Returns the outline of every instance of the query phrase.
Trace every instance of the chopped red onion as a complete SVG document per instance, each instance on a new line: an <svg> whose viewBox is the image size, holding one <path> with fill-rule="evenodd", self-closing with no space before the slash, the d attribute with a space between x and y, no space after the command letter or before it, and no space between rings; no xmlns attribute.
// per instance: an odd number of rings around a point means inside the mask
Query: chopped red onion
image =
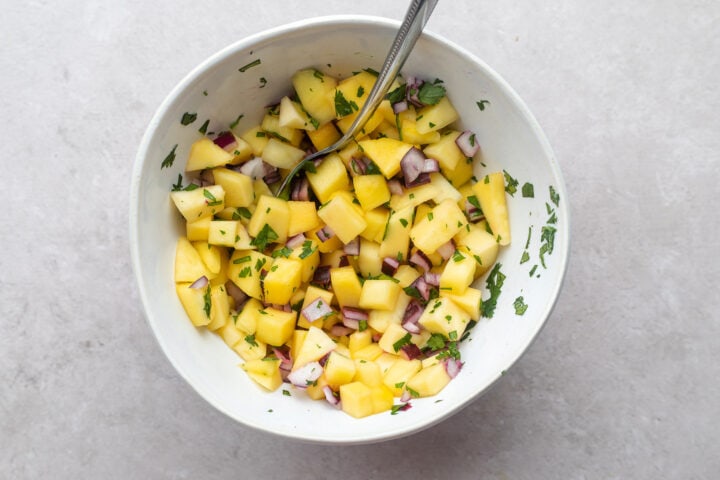
<svg viewBox="0 0 720 480"><path fill-rule="evenodd" d="M291 237L287 240L286 245L289 248L294 249L300 246L306 241L306 236L302 233L297 234Z"/></svg>
<svg viewBox="0 0 720 480"><path fill-rule="evenodd" d="M263 179L266 184L270 185L279 181L282 179L279 169L263 161L263 166L264 172Z"/></svg>
<svg viewBox="0 0 720 480"><path fill-rule="evenodd" d="M353 170L356 174L364 174L367 170L368 162L369 160L364 157L359 158L351 158L351 166Z"/></svg>
<svg viewBox="0 0 720 480"><path fill-rule="evenodd" d="M329 286L331 280L330 273L331 266L327 265L317 267L313 276L313 283L323 286Z"/></svg>
<svg viewBox="0 0 720 480"><path fill-rule="evenodd" d="M302 314L309 322L313 322L317 320L328 316L334 313L334 311L331 307L326 301L321 298L317 298L309 304L302 310Z"/></svg>
<svg viewBox="0 0 720 480"><path fill-rule="evenodd" d="M298 201L310 201L309 190L309 182L306 177L302 177L302 178L295 182L291 194L291 200Z"/></svg>
<svg viewBox="0 0 720 480"><path fill-rule="evenodd" d="M327 225L317 231L317 236L320 241L324 243L325 242L332 238L335 234Z"/></svg>
<svg viewBox="0 0 720 480"><path fill-rule="evenodd" d="M391 194L396 195L402 195L403 193L403 189L401 184L399 180L393 178L386 183Z"/></svg>
<svg viewBox="0 0 720 480"><path fill-rule="evenodd" d="M378 332L377 332L373 334L372 339L373 342L378 343L381 338L382 338L382 334Z"/></svg>
<svg viewBox="0 0 720 480"><path fill-rule="evenodd" d="M329 403L337 408L340 408L341 404L339 396L336 392L334 392L330 386L326 385L322 389L326 399L328 403Z"/></svg>
<svg viewBox="0 0 720 480"><path fill-rule="evenodd" d="M228 152L233 152L237 147L237 141L231 131L227 131L225 132L221 132L213 141L216 145Z"/></svg>
<svg viewBox="0 0 720 480"><path fill-rule="evenodd" d="M384 274L391 276L395 274L400 264L396 258L390 257L383 258L381 269Z"/></svg>
<svg viewBox="0 0 720 480"><path fill-rule="evenodd" d="M242 164L239 172L251 177L254 180L260 179L265 175L265 171L262 158L256 157Z"/></svg>
<svg viewBox="0 0 720 480"><path fill-rule="evenodd" d="M367 321L370 315L364 310L358 308L350 307L342 307L341 312L342 312L343 318L347 318L359 321L363 320Z"/></svg>
<svg viewBox="0 0 720 480"><path fill-rule="evenodd" d="M446 260L450 259L454 253L456 248L454 243L452 239L442 245L436 250L438 254L440 254L443 259Z"/></svg>
<svg viewBox="0 0 720 480"><path fill-rule="evenodd" d="M440 274L433 272L426 272L423 276L424 281L429 285L438 287L440 283Z"/></svg>
<svg viewBox="0 0 720 480"><path fill-rule="evenodd" d="M406 86L406 96L408 101L417 107L421 107L425 105L420 101L418 94L420 89L424 82L416 77L409 77Z"/></svg>
<svg viewBox="0 0 720 480"><path fill-rule="evenodd" d="M354 330L358 330L359 328L359 321L355 319L351 318L348 318L343 316L342 320L342 324L346 327Z"/></svg>
<svg viewBox="0 0 720 480"><path fill-rule="evenodd" d="M422 151L415 147L408 150L401 160L400 164L402 171L404 180L406 187L413 183L423 171L426 158L422 152Z"/></svg>
<svg viewBox="0 0 720 480"><path fill-rule="evenodd" d="M356 330L357 329L350 328L343 325L337 324L336 324L331 327L330 332L333 335L339 337L349 335L355 332Z"/></svg>
<svg viewBox="0 0 720 480"><path fill-rule="evenodd" d="M421 303L417 300L413 298L408 305L404 313L402 323L404 329L406 324L416 325L422 314L424 310L424 308ZM417 332L410 332L413 333L419 333L419 328Z"/></svg>
<svg viewBox="0 0 720 480"><path fill-rule="evenodd" d="M468 219L471 223L475 223L479 221L485 217L481 209L471 203L470 201L466 200L465 205L465 212Z"/></svg>
<svg viewBox="0 0 720 480"><path fill-rule="evenodd" d="M342 267L349 266L350 264L349 256L347 255L341 255L338 262L338 267Z"/></svg>
<svg viewBox="0 0 720 480"><path fill-rule="evenodd" d="M317 380L323 374L323 367L316 361L307 364L290 373L288 376L288 380L294 385L303 388L305 388Z"/></svg>
<svg viewBox="0 0 720 480"><path fill-rule="evenodd" d="M409 188L411 188L419 186L430 183L431 181L430 173L422 172L414 181L405 185Z"/></svg>
<svg viewBox="0 0 720 480"><path fill-rule="evenodd" d="M331 352L329 352L324 355L318 360L318 363L324 368L326 364Z"/></svg>
<svg viewBox="0 0 720 480"><path fill-rule="evenodd" d="M455 142L458 147L466 157L472 157L479 151L480 147L479 143L476 138L476 136L472 131L466 130L459 135L456 139Z"/></svg>
<svg viewBox="0 0 720 480"><path fill-rule="evenodd" d="M400 400L402 403L410 401L412 397L410 393L407 389L403 390Z"/></svg>
<svg viewBox="0 0 720 480"><path fill-rule="evenodd" d="M422 352L416 344L411 343L402 346L401 351L408 360L412 360L422 356Z"/></svg>
<svg viewBox="0 0 720 480"><path fill-rule="evenodd" d="M348 243L344 245L343 250L345 254L350 255L356 256L360 254L360 240L358 236Z"/></svg>
<svg viewBox="0 0 720 480"><path fill-rule="evenodd" d="M416 250L409 258L409 263L410 263L421 268L425 271L429 271L432 267L432 263L430 259L420 250Z"/></svg>
<svg viewBox="0 0 720 480"><path fill-rule="evenodd" d="M292 361L288 353L277 347L272 348L274 354L280 361L280 368L283 369L290 370L292 365Z"/></svg>
<svg viewBox="0 0 720 480"><path fill-rule="evenodd" d="M401 324L401 325L403 329L412 334L419 334L421 333L421 329L418 324L410 322L405 322Z"/></svg>
<svg viewBox="0 0 720 480"><path fill-rule="evenodd" d="M408 103L406 100L403 100L392 104L393 113L398 114L408 109Z"/></svg>
<svg viewBox="0 0 720 480"><path fill-rule="evenodd" d="M202 276L199 278L190 285L189 288L197 289L204 288L209 284L208 279L206 276Z"/></svg>
<svg viewBox="0 0 720 480"><path fill-rule="evenodd" d="M455 378L459 373L462 368L463 364L460 360L458 360L451 358L447 358L444 363L445 369L450 378Z"/></svg>
<svg viewBox="0 0 720 480"><path fill-rule="evenodd" d="M426 158L423 165L422 172L425 173L430 173L439 172L440 170L438 161L434 159L430 158Z"/></svg>
<svg viewBox="0 0 720 480"><path fill-rule="evenodd" d="M430 291L431 287L426 280L424 276L419 276L412 284L418 291L422 298L427 302L430 297Z"/></svg>
<svg viewBox="0 0 720 480"><path fill-rule="evenodd" d="M248 299L248 295L244 292L231 281L227 281L225 285L226 290L228 294L234 299L236 310Z"/></svg>
<svg viewBox="0 0 720 480"><path fill-rule="evenodd" d="M201 172L200 177L201 180L203 184L211 185L215 184L215 182L213 172L211 169L206 169Z"/></svg>

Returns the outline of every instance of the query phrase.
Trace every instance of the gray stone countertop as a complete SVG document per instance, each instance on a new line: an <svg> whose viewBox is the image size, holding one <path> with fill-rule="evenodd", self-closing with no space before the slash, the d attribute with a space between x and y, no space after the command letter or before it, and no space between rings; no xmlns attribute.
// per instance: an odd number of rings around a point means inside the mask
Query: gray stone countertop
<svg viewBox="0 0 720 480"><path fill-rule="evenodd" d="M698 0L514 2L441 1L427 28L465 46L499 72L523 97L546 132L564 172L572 213L572 254L565 287L549 322L529 351L492 390L455 416L423 433L388 443L355 447L314 446L274 437L239 426L211 407L181 379L159 349L144 318L130 263L128 240L128 199L132 164L143 130L166 94L193 67L215 51L251 33L310 16L353 13L402 18L406 1L181 1L52 1L4 2L0 24L0 108L5 124L0 133L7 205L0 234L0 479L146 478L304 478L593 479L714 479L720 474L720 217L720 2Z"/></svg>

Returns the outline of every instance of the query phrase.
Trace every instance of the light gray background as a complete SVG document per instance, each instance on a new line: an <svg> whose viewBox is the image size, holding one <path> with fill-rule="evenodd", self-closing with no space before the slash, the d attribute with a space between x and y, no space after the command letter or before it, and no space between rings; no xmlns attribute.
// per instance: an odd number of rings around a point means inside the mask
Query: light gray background
<svg viewBox="0 0 720 480"><path fill-rule="evenodd" d="M720 471L720 337L718 200L720 196L720 4L716 0L635 2L595 0L485 2L458 0L440 2L428 28L468 48L497 70L527 102L545 130L563 168L572 207L572 254L566 285L551 320L526 355L489 393L441 425L406 439L375 445L343 448L302 444L248 430L213 410L177 375L156 344L144 319L130 265L127 229L130 172L142 131L166 94L189 70L212 53L246 35L287 22L325 14L358 13L401 18L406 1L125 1L3 2L0 18L0 143L6 204L0 226L0 478L284 478L399 478L506 479L717 478Z"/></svg>

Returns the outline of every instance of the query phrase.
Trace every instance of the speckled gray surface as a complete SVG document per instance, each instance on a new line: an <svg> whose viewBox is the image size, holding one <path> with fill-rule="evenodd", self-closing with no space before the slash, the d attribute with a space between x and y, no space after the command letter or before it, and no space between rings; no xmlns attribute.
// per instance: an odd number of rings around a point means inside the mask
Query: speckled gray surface
<svg viewBox="0 0 720 480"><path fill-rule="evenodd" d="M0 478L135 478L397 478L417 474L425 478L556 479L711 479L720 474L720 307L715 283L720 280L718 199L720 174L720 2L696 0L518 2L441 1L428 28L466 46L504 76L526 101L546 131L564 171L572 210L572 255L565 288L547 326L522 360L486 395L442 424L404 440L358 447L319 447L276 438L236 425L205 403L175 372L161 352L145 322L130 266L127 227L129 180L136 149L145 126L167 92L202 59L240 37L293 20L325 14L358 13L401 18L405 1L204 2L44 2L5 2L0 23L0 108L6 125L0 131L7 207L0 231Z"/></svg>

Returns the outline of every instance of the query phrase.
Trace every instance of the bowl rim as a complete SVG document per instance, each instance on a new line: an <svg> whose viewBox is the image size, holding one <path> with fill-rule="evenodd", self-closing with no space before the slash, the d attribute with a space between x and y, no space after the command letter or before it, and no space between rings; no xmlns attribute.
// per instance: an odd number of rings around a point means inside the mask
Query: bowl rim
<svg viewBox="0 0 720 480"><path fill-rule="evenodd" d="M187 73L169 92L155 111L144 132L134 160L131 179L129 215L129 234L131 263L142 305L143 314L152 331L156 341L174 369L196 393L217 410L241 424L259 431L308 443L353 445L380 442L411 435L437 424L462 410L496 385L504 372L500 372L491 382L450 409L438 415L418 421L409 428L384 430L373 434L332 439L319 436L296 434L288 430L283 432L272 430L260 423L238 418L224 407L203 394L195 385L169 354L168 348L158 331L149 308L150 304L145 284L142 266L139 259L139 231L138 227L141 174L147 158L147 151L162 118L181 92L206 71L238 51L272 38L308 28L342 24L373 26L396 29L400 27L400 21L380 16L343 14L312 17L269 28L243 38L222 48L208 57ZM570 251L571 214L564 179L552 147L532 112L512 87L493 69L482 60L465 48L442 36L427 29L421 34L479 65L523 116L549 162L556 183L554 187L564 203L564 228L558 231L563 239L559 262L559 275L551 289L552 300L541 314L542 319L528 342L506 369L510 369L525 355L545 326L557 303L567 273Z"/></svg>

